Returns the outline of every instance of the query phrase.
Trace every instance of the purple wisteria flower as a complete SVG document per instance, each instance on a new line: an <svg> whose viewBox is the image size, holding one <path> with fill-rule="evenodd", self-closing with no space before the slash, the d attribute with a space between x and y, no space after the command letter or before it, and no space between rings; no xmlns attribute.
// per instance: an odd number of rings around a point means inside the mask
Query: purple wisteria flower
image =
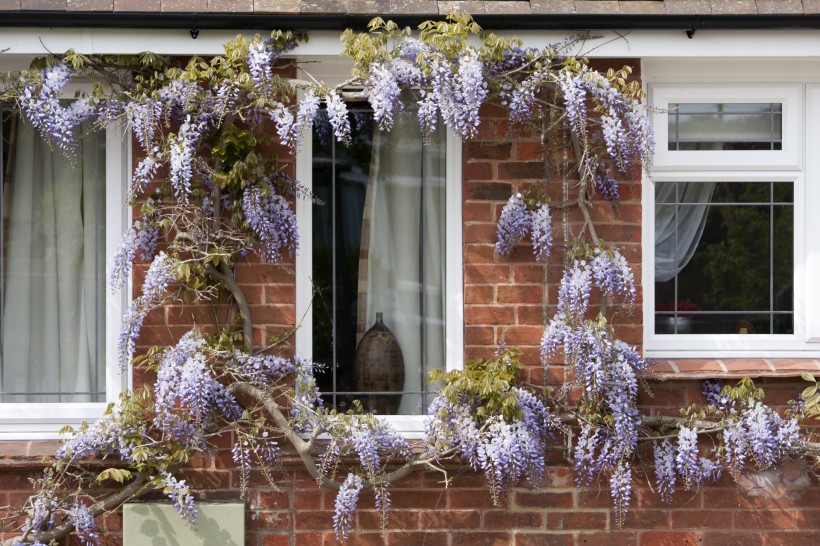
<svg viewBox="0 0 820 546"><path fill-rule="evenodd" d="M513 247L521 241L531 230L533 221L532 214L527 207L521 194L517 193L511 197L505 205L500 216L497 227L497 235L496 250L500 255L505 256L509 255Z"/></svg>
<svg viewBox="0 0 820 546"><path fill-rule="evenodd" d="M196 147L205 128L205 122L193 120L191 116L187 115L177 134L171 137L169 145L169 178L178 202L182 204L187 204L191 189L191 181L193 174L193 164Z"/></svg>
<svg viewBox="0 0 820 546"><path fill-rule="evenodd" d="M340 539L347 539L349 531L353 523L353 518L361 491L364 485L362 479L357 475L350 473L347 477L337 493L335 504L335 511L333 519L336 536Z"/></svg>
<svg viewBox="0 0 820 546"><path fill-rule="evenodd" d="M88 506L81 502L77 502L68 510L68 518L77 533L80 540L85 544L89 545L94 544L98 544L97 526L94 517L88 507Z"/></svg>
<svg viewBox="0 0 820 546"><path fill-rule="evenodd" d="M292 256L298 250L299 238L295 215L284 197L273 193L273 188L269 187L270 194L264 195L259 187L247 187L244 192L242 204L242 209L251 228L259 240L258 250L261 256L270 263L277 263L282 259L281 250L284 246Z"/></svg>
<svg viewBox="0 0 820 546"><path fill-rule="evenodd" d="M631 304L636 301L637 295L633 274L625 258L615 249L605 250L597 247L589 265L594 282L603 293L612 296L617 295L623 297L625 302Z"/></svg>
<svg viewBox="0 0 820 546"><path fill-rule="evenodd" d="M195 504L195 500L188 487L185 480L178 480L172 475L166 472L163 476L165 487L165 491L179 515L189 528L195 528L197 524L198 514Z"/></svg>
<svg viewBox="0 0 820 546"><path fill-rule="evenodd" d="M586 85L584 78L584 72L573 74L570 70L565 70L560 75L558 79L558 86L563 94L567 116L570 126L577 136L583 135L586 131L586 125L587 115L586 102L587 98Z"/></svg>
<svg viewBox="0 0 820 546"><path fill-rule="evenodd" d="M73 76L67 64L61 61L56 63L33 75L31 79L23 80L23 88L18 100L19 105L37 131L50 143L54 144L69 157L75 157L77 149L77 127L94 116L96 110L94 100L87 98L73 100L67 107L61 106L60 97Z"/></svg>
<svg viewBox="0 0 820 546"><path fill-rule="evenodd" d="M396 109L401 90L397 78L389 66L384 63L373 63L370 68L363 92L373 110L373 116L381 131L390 131L393 126L393 114Z"/></svg>
<svg viewBox="0 0 820 546"><path fill-rule="evenodd" d="M674 486L677 478L676 461L676 457L677 451L674 445L667 438L662 442L656 443L654 447L655 472L656 478L657 488L662 500L667 503L672 501L672 497L675 492Z"/></svg>
<svg viewBox="0 0 820 546"><path fill-rule="evenodd" d="M548 204L544 203L532 215L532 222L531 235L533 243L533 251L537 262L542 263L546 263L549 256L553 242L550 209Z"/></svg>
<svg viewBox="0 0 820 546"><path fill-rule="evenodd" d="M345 103L339 95L334 91L330 91L325 99L326 103L326 110L329 122L333 129L336 140L348 146L351 141L351 131L350 122L348 116L348 109Z"/></svg>

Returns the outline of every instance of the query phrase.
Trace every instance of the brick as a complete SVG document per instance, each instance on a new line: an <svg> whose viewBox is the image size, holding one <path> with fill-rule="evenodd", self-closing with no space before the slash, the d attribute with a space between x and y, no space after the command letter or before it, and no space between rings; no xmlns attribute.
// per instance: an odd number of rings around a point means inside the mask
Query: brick
<svg viewBox="0 0 820 546"><path fill-rule="evenodd" d="M479 546L508 546L511 542L512 537L510 533L494 532L475 532L471 533L457 532L451 533L453 544L465 545L469 544Z"/></svg>
<svg viewBox="0 0 820 546"><path fill-rule="evenodd" d="M725 510L673 510L671 513L673 527L682 529L691 528L727 528L731 525L732 519L732 512Z"/></svg>
<svg viewBox="0 0 820 546"><path fill-rule="evenodd" d="M464 280L465 284L485 284L506 283L510 281L510 268L505 265L464 265Z"/></svg>
<svg viewBox="0 0 820 546"><path fill-rule="evenodd" d="M430 546L449 546L448 534L444 532L390 532L387 536L387 544L390 546L415 546L419 545Z"/></svg>
<svg viewBox="0 0 820 546"><path fill-rule="evenodd" d="M464 162L462 170L462 176L465 181L482 180L489 180L493 178L493 167L492 163L484 161L485 162Z"/></svg>
<svg viewBox="0 0 820 546"><path fill-rule="evenodd" d="M764 546L763 537L758 533L737 531L727 532L713 532L705 531L703 534L703 544L719 544L722 546Z"/></svg>
<svg viewBox="0 0 820 546"><path fill-rule="evenodd" d="M483 244L496 239L497 227L494 222L489 222L487 223L481 223L465 224L463 231L463 241L465 244L474 243L481 243ZM468 282L466 278L464 282Z"/></svg>
<svg viewBox="0 0 820 546"><path fill-rule="evenodd" d="M790 529L795 527L795 512L792 510L757 509L752 511L734 512L734 527L737 529Z"/></svg>
<svg viewBox="0 0 820 546"><path fill-rule="evenodd" d="M514 320L513 309L509 306L493 306L465 305L464 314L464 322L468 325L477 325L512 324Z"/></svg>
<svg viewBox="0 0 820 546"><path fill-rule="evenodd" d="M428 511L421 514L420 522L422 529L473 529L481 527L480 523L481 519L480 513L474 510L448 510L446 511Z"/></svg>
<svg viewBox="0 0 820 546"><path fill-rule="evenodd" d="M507 286L498 286L496 295L498 303L540 303L543 299L543 289L542 285L524 285L516 284Z"/></svg>
<svg viewBox="0 0 820 546"><path fill-rule="evenodd" d="M414 530L419 528L419 512L412 510L391 510L389 513L388 527L391 531L396 530ZM379 512L374 510L363 510L359 509L357 513L358 528L380 530L381 528L381 516Z"/></svg>
<svg viewBox="0 0 820 546"><path fill-rule="evenodd" d="M638 542L638 534L633 532L612 531L603 533L583 533L579 534L576 543L579 546L594 546L598 545L615 546L637 546Z"/></svg>
<svg viewBox="0 0 820 546"><path fill-rule="evenodd" d="M489 304L494 303L494 293L495 287L492 285L468 285L464 287L465 297L465 303L470 304Z"/></svg>
<svg viewBox="0 0 820 546"><path fill-rule="evenodd" d="M640 533L640 546L694 546L699 543L695 532L665 532L649 531Z"/></svg>
<svg viewBox="0 0 820 546"><path fill-rule="evenodd" d="M756 3L759 14L804 14L803 4L801 0L757 0Z"/></svg>
<svg viewBox="0 0 820 546"><path fill-rule="evenodd" d="M540 161L531 161L527 162L507 162L498 164L498 178L504 180L533 179L541 180L544 176L544 164Z"/></svg>
<svg viewBox="0 0 820 546"><path fill-rule="evenodd" d="M21 9L21 0L0 0L0 10L12 11Z"/></svg>
<svg viewBox="0 0 820 546"><path fill-rule="evenodd" d="M498 508L506 506L506 500L503 498L499 499L499 506L494 505L489 491L485 488L478 490L447 490L448 504L448 508Z"/></svg>
<svg viewBox="0 0 820 546"><path fill-rule="evenodd" d="M552 511L547 514L547 520L546 525L547 529L565 530L588 529L606 529L608 521L608 512L589 512L585 511L563 512Z"/></svg>
<svg viewBox="0 0 820 546"><path fill-rule="evenodd" d="M403 13L430 15L432 16L438 14L438 4L436 0L390 0L389 5L389 13L394 14L405 14ZM376 13L385 13L384 9L376 11L370 11L369 14Z"/></svg>
<svg viewBox="0 0 820 546"><path fill-rule="evenodd" d="M622 527L629 529L649 529L670 528L669 510L630 510L627 514Z"/></svg>
<svg viewBox="0 0 820 546"><path fill-rule="evenodd" d="M463 257L465 263L494 263L496 254L494 245L478 245L473 244L469 245L465 245Z"/></svg>
<svg viewBox="0 0 820 546"><path fill-rule="evenodd" d="M515 532L515 546L574 546L573 535L566 533L539 533Z"/></svg>
<svg viewBox="0 0 820 546"><path fill-rule="evenodd" d="M517 529L540 528L544 526L544 517L541 513L535 512L518 512L502 511L487 511L484 513L483 524L483 529Z"/></svg>
<svg viewBox="0 0 820 546"><path fill-rule="evenodd" d="M465 143L464 157L467 159L486 159L505 160L511 158L512 143L477 142L474 141Z"/></svg>
<svg viewBox="0 0 820 546"><path fill-rule="evenodd" d="M807 532L771 531L767 531L765 535L766 540L765 545L768 546L805 546L816 545L818 541L818 536L816 532Z"/></svg>
<svg viewBox="0 0 820 546"><path fill-rule="evenodd" d="M573 496L571 492L552 492L548 491L542 492L538 492L516 491L513 497L513 502L515 506L527 508L571 508L573 505Z"/></svg>
<svg viewBox="0 0 820 546"><path fill-rule="evenodd" d="M507 200L512 193L512 187L509 183L489 182L472 182L465 185L465 199L472 200L483 200L496 201Z"/></svg>
<svg viewBox="0 0 820 546"><path fill-rule="evenodd" d="M113 0L67 0L66 5L67 11L113 11L114 7L114 3Z"/></svg>

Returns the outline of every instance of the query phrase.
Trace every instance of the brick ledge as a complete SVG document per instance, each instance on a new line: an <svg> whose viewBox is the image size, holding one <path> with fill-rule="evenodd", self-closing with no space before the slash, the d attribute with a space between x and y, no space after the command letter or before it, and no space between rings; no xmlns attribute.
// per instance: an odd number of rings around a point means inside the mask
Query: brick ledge
<svg viewBox="0 0 820 546"><path fill-rule="evenodd" d="M649 359L654 363L650 369L660 378L669 379L689 379L759 377L797 377L806 372L816 376L820 375L820 360L816 359L760 358L735 358L713 359L682 358L680 359Z"/></svg>

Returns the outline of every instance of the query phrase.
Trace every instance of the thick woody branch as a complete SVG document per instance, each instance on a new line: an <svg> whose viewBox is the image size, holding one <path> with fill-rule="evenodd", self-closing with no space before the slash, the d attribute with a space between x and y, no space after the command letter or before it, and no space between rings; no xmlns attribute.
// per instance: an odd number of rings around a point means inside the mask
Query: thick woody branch
<svg viewBox="0 0 820 546"><path fill-rule="evenodd" d="M244 341L247 352L251 353L253 350L253 335L252 324L249 305L243 291L233 276L220 270L210 264L205 267L208 275L221 282L229 291L233 297L239 310L243 323L243 331Z"/></svg>

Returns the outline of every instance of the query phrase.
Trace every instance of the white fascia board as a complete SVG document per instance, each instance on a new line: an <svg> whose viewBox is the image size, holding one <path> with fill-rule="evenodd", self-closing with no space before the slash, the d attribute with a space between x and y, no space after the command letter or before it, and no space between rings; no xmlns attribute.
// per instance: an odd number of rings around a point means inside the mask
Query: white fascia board
<svg viewBox="0 0 820 546"><path fill-rule="evenodd" d="M596 38L588 40L572 51L592 57L673 58L780 58L784 57L799 58L820 57L820 31L807 29L773 29L769 30L698 30L691 40L683 30L591 31ZM84 53L128 54L149 50L160 54L175 55L211 55L223 53L223 44L240 33L235 30L200 30L198 37L194 40L187 29L153 29L81 28L69 29L31 28L9 28L0 33L0 55L0 66L4 57L20 55L41 55L50 52L62 52L71 49ZM338 31L307 31L311 40L297 49L298 57L340 55L342 47ZM540 47L561 42L574 32L525 30L516 32L506 31L497 33L504 37L517 36L522 39L525 47ZM245 32L249 37L254 32Z"/></svg>

